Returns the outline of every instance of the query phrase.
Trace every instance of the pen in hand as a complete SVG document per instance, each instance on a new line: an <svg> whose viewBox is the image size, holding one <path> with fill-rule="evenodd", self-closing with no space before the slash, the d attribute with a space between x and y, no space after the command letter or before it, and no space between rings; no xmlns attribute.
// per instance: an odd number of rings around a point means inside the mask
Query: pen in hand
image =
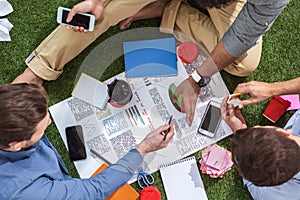
<svg viewBox="0 0 300 200"><path fill-rule="evenodd" d="M164 136L163 140L165 141L168 134L170 130L170 128L169 128L164 132ZM168 120L168 125L170 125L172 121L173 115L171 115L169 121Z"/></svg>

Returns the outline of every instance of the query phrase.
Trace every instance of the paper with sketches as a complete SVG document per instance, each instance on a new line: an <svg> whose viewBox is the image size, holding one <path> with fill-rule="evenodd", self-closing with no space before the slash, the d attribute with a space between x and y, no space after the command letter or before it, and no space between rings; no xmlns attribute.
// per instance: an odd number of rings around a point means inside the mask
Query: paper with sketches
<svg viewBox="0 0 300 200"><path fill-rule="evenodd" d="M291 106L286 110L296 110L300 108L299 94L292 94L290 95L283 95L279 96L282 97L282 98L291 102Z"/></svg>
<svg viewBox="0 0 300 200"><path fill-rule="evenodd" d="M9 19L4 18L6 19L0 19L0 41L11 41L11 39L9 33L13 26L8 20Z"/></svg>
<svg viewBox="0 0 300 200"><path fill-rule="evenodd" d="M145 172L152 173L158 170L158 166L162 164L183 158L212 144L226 137L232 133L230 129L223 120L220 125L215 136L212 138L197 133L198 126L208 103L212 99L221 103L225 95L230 94L219 73L213 75L212 80L208 86L201 88L201 93L197 102L193 124L189 127L186 123L186 115L177 110L173 104L169 95L169 91L170 85L174 84L178 86L189 74L192 70L189 65L185 65L178 61L178 75L167 77L138 78L130 79L126 78L124 72L104 82L108 83L116 78L126 80L130 85L133 91L133 96L130 102L125 106L121 108L114 107L108 104L103 111L79 99L71 97L50 107L51 114L65 144L66 144L65 127L73 125L82 125L84 133L87 151L92 148L113 163L115 162L137 144L142 141L147 134L151 131L166 123L172 114L173 116L172 125L174 126L176 133L168 147L158 151L147 154L141 166ZM92 154L88 154L87 160L74 162L75 165L81 178L87 178L96 171L103 161L97 160ZM136 181L134 177L130 182Z"/></svg>
<svg viewBox="0 0 300 200"><path fill-rule="evenodd" d="M11 13L12 11L13 13L13 9L10 3L6 0L0 0L0 16L2 17L7 15Z"/></svg>

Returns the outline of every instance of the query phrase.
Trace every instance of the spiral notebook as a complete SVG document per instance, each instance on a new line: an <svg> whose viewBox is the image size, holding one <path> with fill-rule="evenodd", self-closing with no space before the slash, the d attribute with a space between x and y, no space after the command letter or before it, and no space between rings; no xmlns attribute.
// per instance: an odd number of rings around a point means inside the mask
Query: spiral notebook
<svg viewBox="0 0 300 200"><path fill-rule="evenodd" d="M164 187L166 195L168 200L181 200L185 199L192 200L207 200L207 196L204 187L200 174L196 161L195 157L194 156L164 164L159 166L159 168Z"/></svg>
<svg viewBox="0 0 300 200"><path fill-rule="evenodd" d="M106 105L109 98L109 96L107 90L107 85L104 83L84 73L82 73L79 79L72 92L72 96L73 96L92 105L101 109L103 109Z"/></svg>

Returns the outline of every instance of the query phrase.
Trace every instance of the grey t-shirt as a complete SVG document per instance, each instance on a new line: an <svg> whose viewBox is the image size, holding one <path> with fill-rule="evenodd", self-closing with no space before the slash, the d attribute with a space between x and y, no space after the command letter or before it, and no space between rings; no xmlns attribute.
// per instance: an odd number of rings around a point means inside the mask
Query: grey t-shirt
<svg viewBox="0 0 300 200"><path fill-rule="evenodd" d="M259 38L270 29L275 20L281 12L289 2L291 0L248 0L240 12L238 16L234 22L228 30L223 36L222 41L227 52L231 55L235 57L239 57L240 56L249 49L254 46Z"/></svg>

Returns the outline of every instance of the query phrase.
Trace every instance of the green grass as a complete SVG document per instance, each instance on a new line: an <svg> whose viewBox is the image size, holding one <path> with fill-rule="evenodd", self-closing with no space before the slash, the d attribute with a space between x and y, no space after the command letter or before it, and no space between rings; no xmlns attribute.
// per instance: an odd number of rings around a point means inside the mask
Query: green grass
<svg viewBox="0 0 300 200"><path fill-rule="evenodd" d="M24 60L57 25L56 20L56 11L58 6L72 7L78 1L72 0L67 1L59 0L53 0L49 3L38 0L21 1L9 0L15 11L7 16L10 21L14 26L11 32L12 42L0 42L0 61L1 65L0 74L0 84L9 83L26 68ZM286 80L300 76L299 63L300 63L299 54L300 30L299 19L300 1L296 0L291 0L291 2L278 18L268 33L264 37L262 58L259 66L257 70L246 78L239 78L231 75L225 72L221 73L230 91L233 91L237 84L241 82L245 82L253 80L270 82ZM120 32L118 25L111 28L78 56L66 65L63 75L57 81L45 82L44 85L49 95L49 106L61 101L70 96L76 74L83 60L93 48L109 37ZM243 200L251 198L246 188L242 185L242 181L234 167L222 179L211 179L206 175L202 175L203 179L209 199L217 200L226 199L230 200L237 199ZM47 129L46 134L62 156L72 176L79 177L73 164L68 159L67 152L54 123ZM259 104L246 107L242 111L247 121L249 126L259 124L264 125L272 123L265 119L261 114L268 102L264 102ZM132 28L147 26L159 26L159 19L153 19L140 22L134 22ZM276 126L283 126L293 113L289 111L277 122ZM163 199L165 199L159 173L155 173L155 186L159 188L162 193ZM230 149L230 137L219 142L220 145ZM120 68L119 71L107 70L103 78L108 78L120 72ZM199 153L197 152L195 157L199 158ZM132 185L137 188L136 184Z"/></svg>

